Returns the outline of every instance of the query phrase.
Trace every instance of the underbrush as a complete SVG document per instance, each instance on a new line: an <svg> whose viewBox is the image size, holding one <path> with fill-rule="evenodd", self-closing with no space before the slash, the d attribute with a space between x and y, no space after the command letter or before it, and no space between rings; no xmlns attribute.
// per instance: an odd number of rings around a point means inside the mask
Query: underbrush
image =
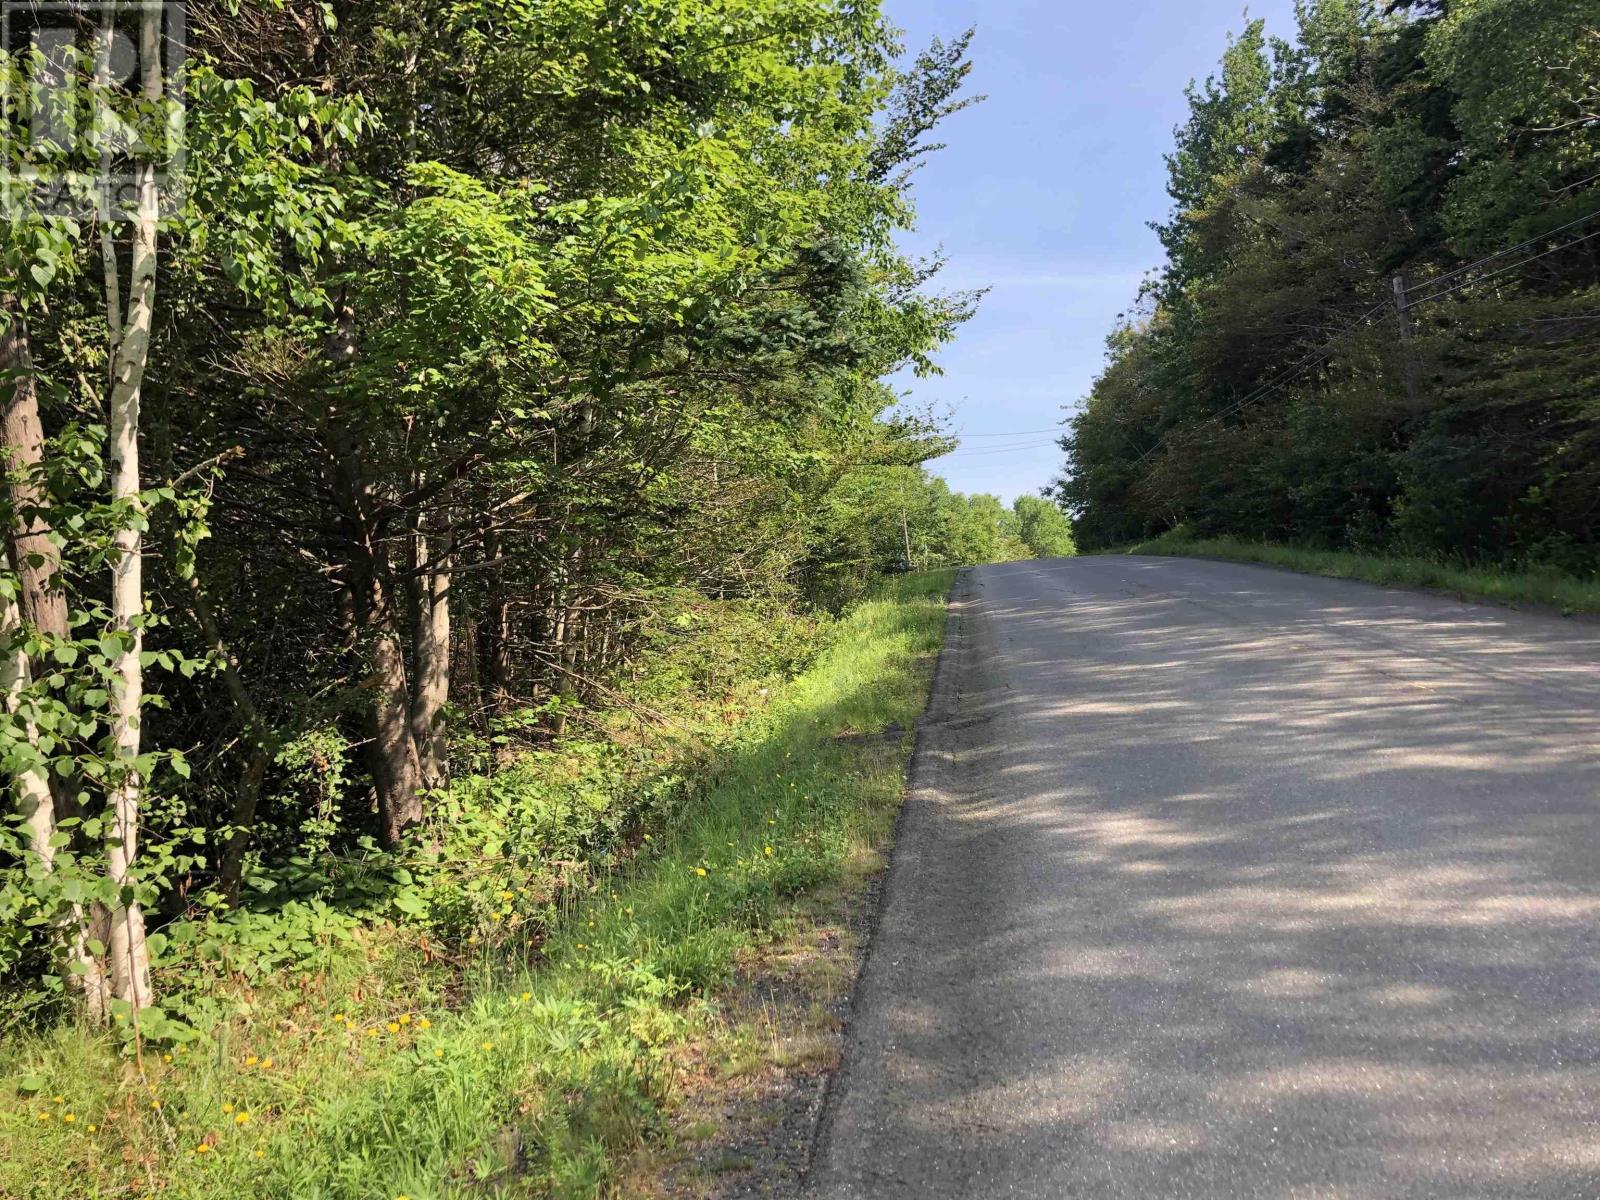
<svg viewBox="0 0 1600 1200"><path fill-rule="evenodd" d="M1206 557L1271 565L1318 575L1440 591L1465 599L1483 599L1505 604L1530 603L1553 607L1566 614L1600 612L1600 579L1582 579L1556 571L1515 570L1480 567L1425 558L1312 549L1287 544L1251 542L1228 538L1203 539L1171 534L1127 548L1126 553Z"/></svg>
<svg viewBox="0 0 1600 1200"><path fill-rule="evenodd" d="M636 713L621 706L581 740L455 786L405 862L380 857L338 864L339 879L269 909L204 923L163 949L164 985L183 1000L167 1029L97 1033L73 1024L9 1036L0 1058L10 1094L0 1101L0 1196L61 1200L154 1196L201 1200L429 1200L465 1196L590 1196L608 1193L624 1160L661 1125L676 1090L673 1048L703 1027L736 955L765 936L795 898L839 878L855 849L885 837L902 790L908 740L854 737L916 720L943 629L947 573L901 579L829 630L811 629L809 645L827 648L796 680L720 677L713 663L681 663L682 679L650 694L657 704L692 687L701 701L679 712L670 738L643 738ZM790 628L785 652L798 661L805 651Z"/></svg>

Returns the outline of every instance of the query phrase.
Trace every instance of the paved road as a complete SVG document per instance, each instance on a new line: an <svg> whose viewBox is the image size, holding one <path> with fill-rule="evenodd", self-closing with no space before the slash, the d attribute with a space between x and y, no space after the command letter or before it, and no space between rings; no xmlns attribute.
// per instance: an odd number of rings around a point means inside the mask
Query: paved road
<svg viewBox="0 0 1600 1200"><path fill-rule="evenodd" d="M963 577L843 1070L825 1115L810 1190L826 1200L1039 1197L1361 1200L1600 1196L1600 626L1246 566L1159 558L1095 557L980 568Z"/></svg>

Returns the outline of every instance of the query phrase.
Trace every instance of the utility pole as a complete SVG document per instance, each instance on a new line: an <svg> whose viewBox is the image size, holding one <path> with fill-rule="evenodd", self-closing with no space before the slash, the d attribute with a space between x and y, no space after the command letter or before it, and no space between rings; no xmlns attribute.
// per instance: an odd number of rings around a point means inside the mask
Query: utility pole
<svg viewBox="0 0 1600 1200"><path fill-rule="evenodd" d="M1414 410L1418 404L1419 385L1417 360L1412 342L1413 331L1408 312L1407 297L1408 289L1404 274L1397 274L1392 281L1403 363L1405 388L1410 407Z"/></svg>

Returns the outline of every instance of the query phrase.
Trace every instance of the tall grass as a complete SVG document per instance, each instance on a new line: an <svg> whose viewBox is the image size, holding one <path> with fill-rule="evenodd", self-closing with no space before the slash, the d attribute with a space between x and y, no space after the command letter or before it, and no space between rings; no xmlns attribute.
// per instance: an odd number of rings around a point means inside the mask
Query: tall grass
<svg viewBox="0 0 1600 1200"><path fill-rule="evenodd" d="M628 1155L658 1130L675 1094L674 1049L703 1025L738 951L758 940L797 898L840 877L854 849L886 838L902 791L910 737L855 737L916 721L942 634L949 572L901 578L838 624L818 662L778 696L707 769L675 827L650 830L642 859L605 877L569 906L535 960L518 963L420 945L400 927L369 928L350 950L236 996L236 1012L205 1041L145 1053L142 1069L104 1036L74 1025L16 1038L0 1050L0 1195L9 1200L91 1200L143 1196L204 1200L441 1200L447 1197L593 1196L605 1191Z"/></svg>
<svg viewBox="0 0 1600 1200"><path fill-rule="evenodd" d="M1371 555L1345 551L1318 550L1286 544L1250 542L1229 538L1200 539L1177 535L1168 535L1127 548L1126 553L1205 557L1271 565L1312 574L1439 591L1463 598L1509 604L1537 604L1555 608L1567 614L1600 612L1600 580L1577 578L1557 572L1517 571L1474 567L1417 557Z"/></svg>

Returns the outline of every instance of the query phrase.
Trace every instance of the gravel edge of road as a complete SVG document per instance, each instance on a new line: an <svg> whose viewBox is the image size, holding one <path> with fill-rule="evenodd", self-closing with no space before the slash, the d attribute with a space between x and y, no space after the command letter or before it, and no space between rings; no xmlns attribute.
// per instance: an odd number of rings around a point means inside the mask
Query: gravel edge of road
<svg viewBox="0 0 1600 1200"><path fill-rule="evenodd" d="M968 651L967 620L970 568L957 573L946 600L947 612L943 642L924 710L916 723L914 745L908 765L905 795L895 821L889 861L866 917L859 965L849 993L842 1061L827 1079L812 1131L809 1154L797 1194L801 1197L813 1197L818 1165L825 1159L835 1133L834 1124L839 1108L850 1087L854 1065L859 1061L856 1046L858 1004L873 973L882 919L909 868L902 850L908 843L907 830L925 804L931 804L951 766L950 722L959 709L962 662Z"/></svg>

